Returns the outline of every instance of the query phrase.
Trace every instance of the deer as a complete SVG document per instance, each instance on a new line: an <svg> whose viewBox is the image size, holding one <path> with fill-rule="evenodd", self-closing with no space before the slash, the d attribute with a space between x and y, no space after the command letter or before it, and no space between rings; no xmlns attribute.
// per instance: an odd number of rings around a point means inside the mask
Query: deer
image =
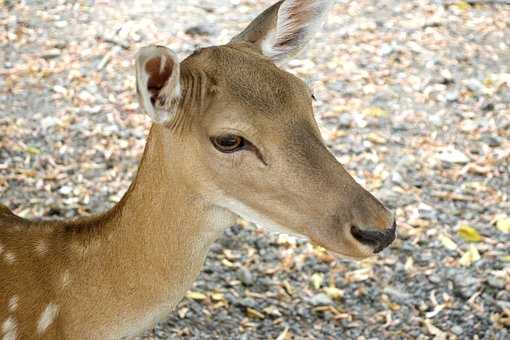
<svg viewBox="0 0 510 340"><path fill-rule="evenodd" d="M210 245L241 218L273 231L298 235L333 252L356 260L372 256L390 245L396 236L395 217L391 211L353 179L326 146L313 113L312 94L306 83L277 65L299 52L323 23L333 1L321 0L283 0L269 7L228 43L199 49L180 62L174 51L160 45L147 45L138 51L135 62L137 94L141 109L153 120L137 173L123 197L113 208L98 215L70 220L27 220L16 215L5 206L0 206L0 338L4 340L27 339L114 339L135 336L161 322L183 297L200 271Z"/></svg>

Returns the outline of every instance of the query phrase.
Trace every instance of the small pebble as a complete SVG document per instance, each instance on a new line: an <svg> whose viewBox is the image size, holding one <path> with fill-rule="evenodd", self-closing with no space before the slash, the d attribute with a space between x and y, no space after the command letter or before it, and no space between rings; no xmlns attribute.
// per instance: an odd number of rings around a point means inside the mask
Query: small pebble
<svg viewBox="0 0 510 340"><path fill-rule="evenodd" d="M240 269L239 267L238 275L239 279L243 284L247 286L251 286L253 283L253 276L249 270L245 267L241 267Z"/></svg>

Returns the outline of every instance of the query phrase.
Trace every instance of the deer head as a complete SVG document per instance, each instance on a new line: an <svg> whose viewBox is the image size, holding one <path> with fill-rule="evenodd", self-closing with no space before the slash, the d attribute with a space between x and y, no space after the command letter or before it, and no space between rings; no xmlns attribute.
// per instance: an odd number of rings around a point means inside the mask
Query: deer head
<svg viewBox="0 0 510 340"><path fill-rule="evenodd" d="M278 67L275 63L299 52L325 19L325 15L332 1L318 0L285 0L277 3L262 13L242 32L225 45L201 48L180 63L175 53L162 46L148 46L139 51L136 62L137 91L142 108L154 122L165 127L173 176L179 176L187 187L211 205L216 206L270 229L304 236L334 252L354 258L363 258L381 250L394 240L396 229L393 215L371 194L355 182L325 146L313 114L311 93L303 81Z"/></svg>

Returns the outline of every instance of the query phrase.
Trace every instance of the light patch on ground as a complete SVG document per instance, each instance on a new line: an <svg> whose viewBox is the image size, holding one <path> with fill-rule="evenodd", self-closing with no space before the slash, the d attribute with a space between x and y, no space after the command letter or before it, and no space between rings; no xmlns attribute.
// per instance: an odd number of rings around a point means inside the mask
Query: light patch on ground
<svg viewBox="0 0 510 340"><path fill-rule="evenodd" d="M2 340L15 340L16 338L16 330L17 326L14 317L10 316L2 323L2 333L3 335Z"/></svg>
<svg viewBox="0 0 510 340"><path fill-rule="evenodd" d="M36 253L41 256L47 254L48 250L48 246L46 241L44 240L39 240L36 245L35 248Z"/></svg>
<svg viewBox="0 0 510 340"><path fill-rule="evenodd" d="M49 303L39 317L37 324L37 333L41 335L45 332L50 325L54 322L58 313L58 306L52 303Z"/></svg>
<svg viewBox="0 0 510 340"><path fill-rule="evenodd" d="M16 256L11 252L6 252L4 256L5 261L9 264L13 264L16 260Z"/></svg>
<svg viewBox="0 0 510 340"><path fill-rule="evenodd" d="M15 312L17 310L18 304L18 297L16 294L9 299L8 306L10 312Z"/></svg>

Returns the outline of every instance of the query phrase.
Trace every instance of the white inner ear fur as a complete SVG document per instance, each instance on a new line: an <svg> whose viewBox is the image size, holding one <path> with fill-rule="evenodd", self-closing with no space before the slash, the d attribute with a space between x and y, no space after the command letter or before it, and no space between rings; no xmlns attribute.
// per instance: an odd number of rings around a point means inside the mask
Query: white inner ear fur
<svg viewBox="0 0 510 340"><path fill-rule="evenodd" d="M288 57L299 53L314 33L318 31L326 20L326 16L334 1L330 0L286 0L280 6L278 11L276 27L267 34L261 43L261 47L263 54L276 61L280 61Z"/></svg>
<svg viewBox="0 0 510 340"><path fill-rule="evenodd" d="M177 56L170 50L166 47L153 45L144 47L137 53L136 60L136 83L138 96L140 104L145 112L151 119L154 123L166 123L172 120L177 112L181 95L180 72L180 66ZM152 93L149 88L149 82L152 76L164 76L165 69L167 65L171 65L171 71L167 78L162 78L164 85L157 93ZM153 60L160 57L159 64L159 75L151 74L147 71L146 66L148 62Z"/></svg>

